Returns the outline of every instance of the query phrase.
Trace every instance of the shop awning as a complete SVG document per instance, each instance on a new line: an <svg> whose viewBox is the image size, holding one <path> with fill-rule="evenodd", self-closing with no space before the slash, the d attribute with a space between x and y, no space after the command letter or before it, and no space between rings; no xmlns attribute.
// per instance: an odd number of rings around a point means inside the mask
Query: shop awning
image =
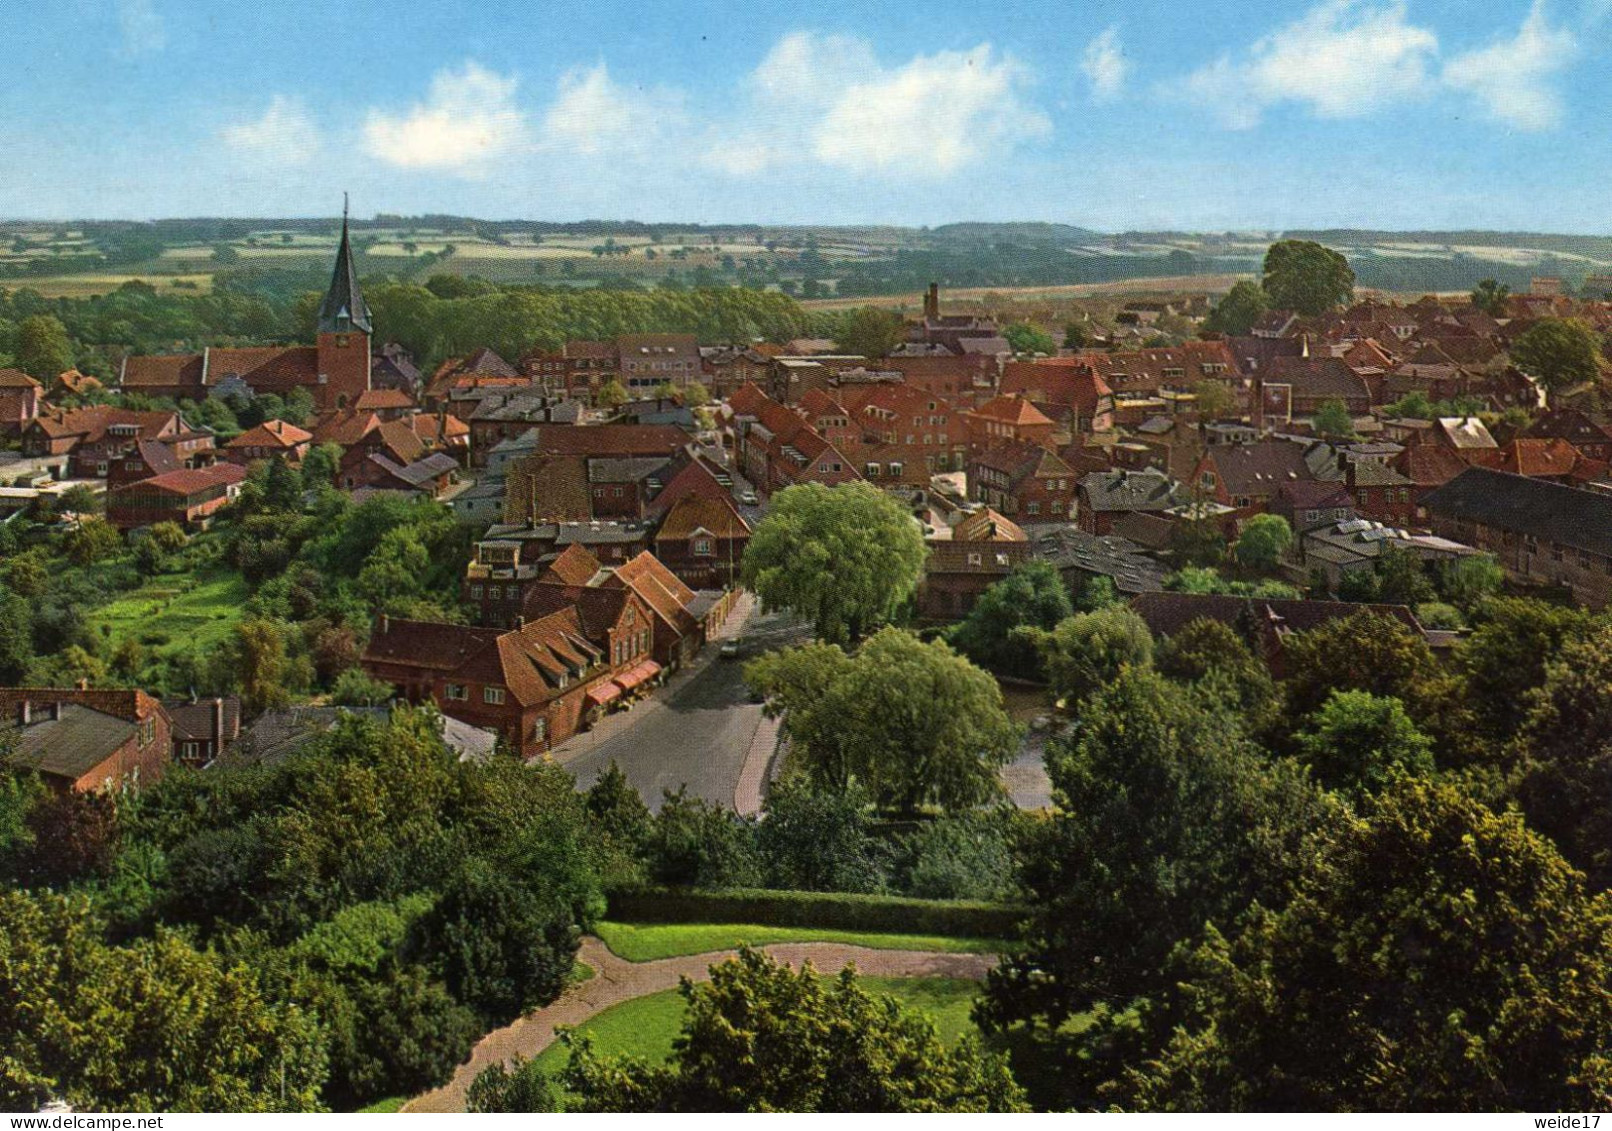
<svg viewBox="0 0 1612 1131"><path fill-rule="evenodd" d="M603 682L588 690L586 698L594 704L602 706L621 695L622 689L613 682Z"/></svg>
<svg viewBox="0 0 1612 1131"><path fill-rule="evenodd" d="M614 678L616 682L624 691L630 691L653 678L660 673L661 667L657 662L651 660L642 662L621 675Z"/></svg>

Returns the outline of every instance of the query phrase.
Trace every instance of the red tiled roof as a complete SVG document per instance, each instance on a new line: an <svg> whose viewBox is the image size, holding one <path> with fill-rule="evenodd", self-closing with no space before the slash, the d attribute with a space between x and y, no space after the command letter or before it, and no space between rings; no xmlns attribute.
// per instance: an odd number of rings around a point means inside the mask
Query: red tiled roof
<svg viewBox="0 0 1612 1131"><path fill-rule="evenodd" d="M355 400L353 407L358 410L406 409L414 407L415 401L401 389L367 389Z"/></svg>
<svg viewBox="0 0 1612 1131"><path fill-rule="evenodd" d="M42 388L41 383L19 369L11 368L0 368L0 387L9 388Z"/></svg>

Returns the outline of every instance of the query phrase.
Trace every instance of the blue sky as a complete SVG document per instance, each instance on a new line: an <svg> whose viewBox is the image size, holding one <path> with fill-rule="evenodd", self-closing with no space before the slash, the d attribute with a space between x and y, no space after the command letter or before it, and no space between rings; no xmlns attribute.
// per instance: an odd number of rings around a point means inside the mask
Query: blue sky
<svg viewBox="0 0 1612 1131"><path fill-rule="evenodd" d="M1270 229L1307 226L1472 227L1612 233L1612 0L1318 0L1291 4L1235 0L815 2L405 2L286 0L0 0L8 63L0 72L0 216L40 218L330 214L348 188L357 214L443 212L494 218L930 224L961 220L1049 220L1103 228Z"/></svg>

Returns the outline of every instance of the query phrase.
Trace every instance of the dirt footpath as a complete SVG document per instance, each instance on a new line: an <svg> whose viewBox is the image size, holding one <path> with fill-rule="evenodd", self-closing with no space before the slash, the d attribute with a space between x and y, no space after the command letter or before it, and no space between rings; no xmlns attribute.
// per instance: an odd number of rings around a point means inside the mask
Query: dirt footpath
<svg viewBox="0 0 1612 1131"><path fill-rule="evenodd" d="M736 951L718 951L638 963L630 962L613 954L599 939L585 937L577 958L595 969L595 976L567 990L558 1001L484 1037L447 1085L412 1099L401 1109L405 1112L463 1112L466 1091L477 1074L490 1065L509 1061L516 1054L531 1058L556 1041L555 1027L582 1023L612 1005L677 986L683 977L705 981L710 966L733 956ZM833 973L852 963L862 975L886 977L937 977L982 979L997 960L984 955L887 950L832 943L777 944L760 948L776 959L796 967L809 959L820 972Z"/></svg>

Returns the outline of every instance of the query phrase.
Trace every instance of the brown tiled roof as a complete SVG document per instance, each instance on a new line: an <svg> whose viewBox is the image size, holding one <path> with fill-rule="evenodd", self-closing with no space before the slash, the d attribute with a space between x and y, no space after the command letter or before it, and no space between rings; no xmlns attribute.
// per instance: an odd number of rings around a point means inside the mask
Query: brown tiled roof
<svg viewBox="0 0 1612 1131"><path fill-rule="evenodd" d="M1424 442L1410 445L1392 461L1396 468L1418 486L1439 486L1460 474L1469 465L1455 451L1441 444Z"/></svg>
<svg viewBox="0 0 1612 1131"><path fill-rule="evenodd" d="M1313 397L1369 398L1369 390L1364 380L1344 360L1337 358L1276 357L1271 360L1265 374L1265 382L1291 384L1295 393Z"/></svg>
<svg viewBox="0 0 1612 1131"><path fill-rule="evenodd" d="M1577 465L1585 460L1569 441L1558 438L1519 438L1498 449L1485 450L1474 453L1474 464L1519 475L1552 478L1570 476Z"/></svg>
<svg viewBox="0 0 1612 1131"><path fill-rule="evenodd" d="M413 407L415 402L406 392L396 389L371 389L361 393L352 406L360 410L404 409Z"/></svg>
<svg viewBox="0 0 1612 1131"><path fill-rule="evenodd" d="M147 438L157 438L166 430L178 431L180 419L176 413L157 411L140 411L104 406L91 406L58 413L44 414L36 418L35 423L50 435L58 437L79 435L85 443L98 443L113 425L131 425L137 427L141 436Z"/></svg>
<svg viewBox="0 0 1612 1131"><path fill-rule="evenodd" d="M1025 542L1028 538L1020 527L992 509L984 508L965 518L953 528L951 538L955 542Z"/></svg>
<svg viewBox="0 0 1612 1131"><path fill-rule="evenodd" d="M551 562L543 579L567 586L584 586L602 569L602 563L580 543L572 543Z"/></svg>
<svg viewBox="0 0 1612 1131"><path fill-rule="evenodd" d="M354 446L381 423L380 418L373 412L347 409L335 411L318 417L313 430L313 438L316 443L334 443L344 448Z"/></svg>
<svg viewBox="0 0 1612 1131"><path fill-rule="evenodd" d="M1000 387L1004 393L1021 393L1044 401L1071 406L1083 415L1092 416L1103 397L1112 397L1113 391L1106 380L1091 367L1071 359L1056 359L1043 362L1009 362L1005 368Z"/></svg>
<svg viewBox="0 0 1612 1131"><path fill-rule="evenodd" d="M1317 478L1305 458L1306 450L1304 445L1284 440L1264 440L1253 443L1208 446L1206 452L1227 492L1237 496L1269 496L1287 482Z"/></svg>
<svg viewBox="0 0 1612 1131"><path fill-rule="evenodd" d="M1289 631L1308 631L1335 620L1366 613L1394 618L1420 634L1423 628L1407 606L1298 599L1273 599L1151 591L1132 598L1131 607L1146 623L1154 636L1165 637L1174 635L1196 619L1212 619L1236 628L1251 618L1261 618Z"/></svg>
<svg viewBox="0 0 1612 1131"><path fill-rule="evenodd" d="M731 538L748 536L749 528L742 516L726 497L713 498L687 492L668 510L657 535L657 539L686 539L702 528L718 538Z"/></svg>
<svg viewBox="0 0 1612 1131"><path fill-rule="evenodd" d="M134 491L142 492L157 491L170 494L187 496L197 491L218 485L229 485L241 482L246 476L246 470L233 463L221 462L205 468L185 469L168 472L118 488L115 493Z"/></svg>
<svg viewBox="0 0 1612 1131"><path fill-rule="evenodd" d="M1026 398L1019 395L1005 394L991 399L975 409L975 415L995 421L1020 426L1032 426L1053 424L1052 420L1039 410Z"/></svg>
<svg viewBox="0 0 1612 1131"><path fill-rule="evenodd" d="M403 420L382 421L374 430L378 434L380 443L391 457L401 463L408 464L422 459L426 454L426 446L410 424Z"/></svg>
<svg viewBox="0 0 1612 1131"><path fill-rule="evenodd" d="M592 518L592 498L587 476L587 461L580 457L541 457L517 461L507 477L505 521L587 521Z"/></svg>
<svg viewBox="0 0 1612 1131"><path fill-rule="evenodd" d="M530 587L523 605L523 614L529 619L537 620L570 608L575 610L585 638L604 652L609 648L609 632L621 618L625 607L631 599L630 591L620 588L589 587L585 585L558 585L541 583Z"/></svg>
<svg viewBox="0 0 1612 1131"><path fill-rule="evenodd" d="M42 388L41 383L19 369L11 368L0 368L0 388Z"/></svg>
<svg viewBox="0 0 1612 1131"><path fill-rule="evenodd" d="M125 359L122 366L119 383L124 389L138 389L146 387L178 387L198 390L202 389L203 361L202 354L193 354L146 356L130 356Z"/></svg>
<svg viewBox="0 0 1612 1131"><path fill-rule="evenodd" d="M226 444L225 448L268 447L293 448L312 439L312 433L294 425L278 420L270 420L244 432Z"/></svg>
<svg viewBox="0 0 1612 1131"><path fill-rule="evenodd" d="M667 455L675 453L690 441L690 435L682 429L673 425L608 424L595 426L536 426L536 455L611 457Z"/></svg>
<svg viewBox="0 0 1612 1131"><path fill-rule="evenodd" d="M1073 476L1072 470L1054 453L1036 444L1025 441L1008 441L996 445L985 451L972 456L970 462L1007 473L1015 483L1030 475L1044 476L1062 474Z"/></svg>
<svg viewBox="0 0 1612 1131"><path fill-rule="evenodd" d="M613 571L613 578L628 587L641 599L667 624L682 635L697 628L698 622L688 609L695 597L694 592L648 551L644 551Z"/></svg>

